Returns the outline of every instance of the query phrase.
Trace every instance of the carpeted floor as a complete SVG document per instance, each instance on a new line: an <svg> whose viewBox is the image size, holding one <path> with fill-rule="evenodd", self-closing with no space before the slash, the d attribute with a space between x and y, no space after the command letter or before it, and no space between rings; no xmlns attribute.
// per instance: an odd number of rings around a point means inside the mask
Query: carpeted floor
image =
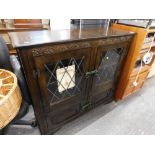
<svg viewBox="0 0 155 155"><path fill-rule="evenodd" d="M152 78L147 80L144 87L139 91L125 99L125 100L117 102L112 102L109 104L105 105L101 105L80 117L69 123L63 126L60 130L55 133L57 135L76 135L74 134L83 135L110 135L118 135L123 134L128 135L132 135L139 134L137 135L151 134L155 134L155 77ZM36 135L40 134L38 127L34 128L33 128L29 126L20 126L12 125L7 129L6 134L11 135L22 135L20 134L29 135ZM27 119L32 119L34 116L32 107L31 107L29 113L24 117L25 121Z"/></svg>

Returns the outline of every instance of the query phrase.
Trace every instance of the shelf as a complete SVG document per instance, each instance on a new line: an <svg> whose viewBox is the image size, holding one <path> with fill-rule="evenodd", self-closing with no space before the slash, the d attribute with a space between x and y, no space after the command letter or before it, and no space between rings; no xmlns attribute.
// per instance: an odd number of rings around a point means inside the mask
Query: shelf
<svg viewBox="0 0 155 155"><path fill-rule="evenodd" d="M155 29L146 29L147 33L155 33Z"/></svg>
<svg viewBox="0 0 155 155"><path fill-rule="evenodd" d="M20 27L19 29L18 25L16 28L13 24L9 24L7 23L6 25L0 24L0 33L4 33L8 32L17 31L32 30L36 30L47 29L51 29L49 28L51 27L47 26L42 25L42 27L30 27L24 28L26 27Z"/></svg>
<svg viewBox="0 0 155 155"><path fill-rule="evenodd" d="M14 24L14 27L17 28L43 28L43 25L41 24Z"/></svg>
<svg viewBox="0 0 155 155"><path fill-rule="evenodd" d="M144 83L144 81L141 81L140 84L139 82L137 86L127 87L124 92L123 97L123 99L132 94L133 93L137 92L139 90L143 87Z"/></svg>
<svg viewBox="0 0 155 155"><path fill-rule="evenodd" d="M137 75L138 72L140 68L140 66L139 66L135 68L134 67L130 76L131 77ZM147 65L144 65L141 70L140 73L141 74L142 73L150 70L151 66Z"/></svg>
<svg viewBox="0 0 155 155"><path fill-rule="evenodd" d="M148 52L149 49L142 49L139 54L142 54Z"/></svg>
<svg viewBox="0 0 155 155"><path fill-rule="evenodd" d="M9 53L11 55L17 55L17 54L16 50L10 50Z"/></svg>

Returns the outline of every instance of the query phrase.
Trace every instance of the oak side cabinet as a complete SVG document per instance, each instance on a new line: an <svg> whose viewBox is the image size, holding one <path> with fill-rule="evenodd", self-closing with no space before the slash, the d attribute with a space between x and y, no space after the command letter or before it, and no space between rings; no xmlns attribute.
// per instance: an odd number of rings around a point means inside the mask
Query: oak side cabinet
<svg viewBox="0 0 155 155"><path fill-rule="evenodd" d="M33 102L34 111L42 134L52 134L60 128L65 123L75 118L99 104L103 104L108 103L114 99L114 95L117 82L127 55L131 40L132 40L134 33L128 32L118 31L111 29L86 29L82 30L75 30L49 31L22 32L10 33L10 37L12 41L13 45L16 49L21 62Z"/></svg>

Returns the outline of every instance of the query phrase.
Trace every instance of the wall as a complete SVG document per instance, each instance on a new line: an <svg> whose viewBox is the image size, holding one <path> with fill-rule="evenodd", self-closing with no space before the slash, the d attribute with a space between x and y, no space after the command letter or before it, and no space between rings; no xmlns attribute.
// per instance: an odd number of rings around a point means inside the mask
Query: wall
<svg viewBox="0 0 155 155"><path fill-rule="evenodd" d="M51 30L62 29L70 29L70 19L50 19L50 24Z"/></svg>

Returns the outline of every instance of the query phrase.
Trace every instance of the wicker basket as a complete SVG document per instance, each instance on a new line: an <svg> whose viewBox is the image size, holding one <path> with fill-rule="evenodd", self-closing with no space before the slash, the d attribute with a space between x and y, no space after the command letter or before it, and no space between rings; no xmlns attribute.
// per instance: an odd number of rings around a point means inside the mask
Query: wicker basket
<svg viewBox="0 0 155 155"><path fill-rule="evenodd" d="M16 76L11 72L6 70L0 69L0 129L1 129L7 125L16 115L18 112L19 111L22 100L22 99L19 87L18 88L17 80Z"/></svg>

